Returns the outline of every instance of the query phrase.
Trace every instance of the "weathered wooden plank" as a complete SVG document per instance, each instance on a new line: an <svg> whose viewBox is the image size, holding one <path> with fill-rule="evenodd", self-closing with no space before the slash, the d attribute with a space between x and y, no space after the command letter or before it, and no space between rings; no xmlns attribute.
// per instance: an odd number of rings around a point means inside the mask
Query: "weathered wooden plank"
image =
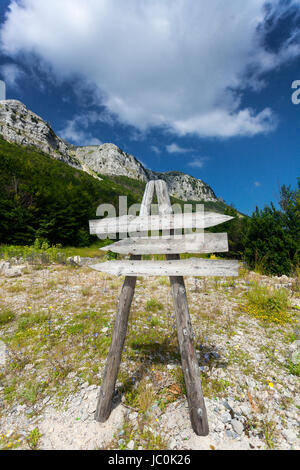
<svg viewBox="0 0 300 470"><path fill-rule="evenodd" d="M194 337L190 317L185 287L184 278L177 276L171 276L170 280L176 316L178 341L181 355L182 367L186 387L191 423L194 431L197 435L204 436L208 435L209 431L206 408L203 396L201 384L200 371L194 345ZM170 213L171 206L166 183L160 181L156 183L156 190L158 201L160 205L160 214L164 214ZM177 254L165 256L168 261L178 262L181 257Z"/></svg>
<svg viewBox="0 0 300 470"><path fill-rule="evenodd" d="M146 216L142 215L138 216L122 216L118 218L107 218L99 220L92 220L89 222L90 226L90 233L96 235L102 235L114 233L131 233L162 230L187 229L200 228L202 229L218 225L234 218L223 214L221 214L210 212L194 212L194 213L158 215Z"/></svg>
<svg viewBox="0 0 300 470"><path fill-rule="evenodd" d="M150 215L151 211L151 204L153 199L155 187L155 183L152 179L146 186L141 205L140 214L141 217Z"/></svg>
<svg viewBox="0 0 300 470"><path fill-rule="evenodd" d="M188 234L177 238L173 236L164 238L162 237L134 237L125 239L100 249L104 251L110 251L121 254L133 254L137 255L160 254L196 253L209 253L228 252L228 238L227 233L206 233L202 233Z"/></svg>
<svg viewBox="0 0 300 470"><path fill-rule="evenodd" d="M223 277L236 276L238 275L238 262L230 260L212 260L197 258L191 258L186 260L160 261L134 261L130 260L114 261L110 261L90 266L91 268L101 272L105 272L117 276L219 276Z"/></svg>
<svg viewBox="0 0 300 470"><path fill-rule="evenodd" d="M122 353L124 346L131 304L134 294L136 282L136 277L126 277L120 295L116 317L112 339L103 377L95 415L96 422L105 422L109 417L111 413L113 396L121 360ZM141 214L145 215L149 214L155 186L153 181L147 184L144 195L141 207ZM141 260L139 256L133 257L130 260Z"/></svg>

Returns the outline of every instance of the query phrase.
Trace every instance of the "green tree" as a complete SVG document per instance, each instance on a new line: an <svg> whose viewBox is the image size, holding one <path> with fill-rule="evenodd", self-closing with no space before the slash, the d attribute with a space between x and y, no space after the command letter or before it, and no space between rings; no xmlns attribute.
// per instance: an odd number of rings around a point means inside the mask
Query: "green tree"
<svg viewBox="0 0 300 470"><path fill-rule="evenodd" d="M298 178L298 188L292 191L291 187L282 186L280 192L280 200L279 205L280 209L276 209L273 203L261 210L257 208L249 221L243 242L245 247L244 254L244 259L253 270L258 267L267 274L277 275L290 274L299 262L300 234L300 209L299 205L300 187L300 181Z"/></svg>

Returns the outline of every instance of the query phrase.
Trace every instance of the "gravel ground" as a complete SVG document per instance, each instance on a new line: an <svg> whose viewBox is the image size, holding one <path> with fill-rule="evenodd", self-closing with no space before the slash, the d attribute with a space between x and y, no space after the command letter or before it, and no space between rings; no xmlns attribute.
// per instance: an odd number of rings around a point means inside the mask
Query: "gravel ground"
<svg viewBox="0 0 300 470"><path fill-rule="evenodd" d="M91 379L85 371L94 365L90 355L86 367L83 360L72 369L71 365L63 381L49 382L42 392L33 398L21 388L25 384L44 383L50 372L50 365L41 353L34 355L32 345L28 345L26 334L22 329L23 353L28 355L28 360L17 369L10 368L16 359L11 359L15 347L16 322L26 309L27 313L53 310L52 319L56 332L71 328L79 312L92 310L105 303L106 321L92 334L108 347L112 331L116 303L122 280L101 276L86 267L70 268L55 265L35 271L30 266L17 278L0 275L0 308L10 309L17 317L13 322L0 326L0 444L1 448L78 449L142 449L146 448L185 449L299 449L299 377L288 369L287 364L299 354L299 339L297 331L297 314L300 302L295 279L284 276L279 278L247 273L231 284L225 280L211 281L187 279L186 284L200 367L203 375L203 388L211 433L206 437L196 436L191 427L186 398L178 379L181 368L179 360L172 348L177 348L169 287L166 282L139 278L133 306L129 337L135 339L142 335L159 348L166 344L166 349L150 350L141 361L137 349L133 350L129 339L124 352L119 380L119 398L108 421L102 425L93 421L99 387L107 352L99 356ZM291 323L264 325L241 309L241 300L253 281L277 289L284 289L288 292L294 317ZM137 399L129 401L129 393L121 389L125 379L133 382L130 392L148 398L147 391L153 394L147 408ZM164 306L164 311L149 312L146 301L154 298ZM85 345L86 336L76 344L76 348ZM138 375L141 364L144 368L143 374ZM37 327L30 327L31 335ZM66 340L62 334L61 345ZM39 436L34 439L35 430ZM22 272L23 266L16 269Z"/></svg>

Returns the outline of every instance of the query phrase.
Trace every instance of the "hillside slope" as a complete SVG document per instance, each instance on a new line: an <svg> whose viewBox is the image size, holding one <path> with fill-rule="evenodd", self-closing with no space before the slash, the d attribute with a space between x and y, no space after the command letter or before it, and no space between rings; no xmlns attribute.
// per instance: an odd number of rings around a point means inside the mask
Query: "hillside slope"
<svg viewBox="0 0 300 470"><path fill-rule="evenodd" d="M0 138L0 185L1 189L0 204L0 243L25 244L30 244L38 237L45 238L52 243L57 243L77 245L87 245L91 239L88 233L88 220L95 218L97 206L103 203L111 203L118 208L118 197L123 194L128 197L128 205L139 202L142 198L114 182L107 180L99 181L83 171L72 167L61 161L54 160L47 155L30 148L15 144L11 144Z"/></svg>

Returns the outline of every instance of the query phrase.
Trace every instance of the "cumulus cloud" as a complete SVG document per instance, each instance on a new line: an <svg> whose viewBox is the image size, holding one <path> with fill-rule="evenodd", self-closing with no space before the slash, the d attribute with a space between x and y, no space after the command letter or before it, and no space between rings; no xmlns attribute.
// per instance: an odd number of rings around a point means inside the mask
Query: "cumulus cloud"
<svg viewBox="0 0 300 470"><path fill-rule="evenodd" d="M195 168L202 169L205 164L208 159L209 161L209 158L207 157L195 157L193 160L188 163L188 166Z"/></svg>
<svg viewBox="0 0 300 470"><path fill-rule="evenodd" d="M24 73L16 64L8 63L9 64L5 64L0 67L0 72L6 84L7 85L13 88L19 88L19 82L23 75L24 77Z"/></svg>
<svg viewBox="0 0 300 470"><path fill-rule="evenodd" d="M48 1L35 0L12 0L1 33L1 47L6 54L21 61L36 57L50 69L57 79L80 77L82 83L94 88L97 101L121 122L133 126L141 133L157 125L179 136L195 134L201 137L219 137L226 138L239 135L250 136L273 130L277 123L271 109L256 110L242 107L241 100L243 90L250 88L257 90L265 85L263 74L271 71L300 55L300 47L296 31L292 31L283 39L275 53L271 51L264 40L268 31L266 19L272 16L273 24L292 5L299 9L299 1L283 2L274 0L266 5L266 0L196 0L55 0Z"/></svg>
<svg viewBox="0 0 300 470"><path fill-rule="evenodd" d="M101 145L104 143L102 141L92 135L88 128L90 122L95 122L97 114L95 113L88 114L75 116L72 120L67 121L64 128L59 131L60 137L65 140L74 145L82 146L91 145Z"/></svg>
<svg viewBox="0 0 300 470"><path fill-rule="evenodd" d="M159 147L155 145L153 145L152 144L151 149L155 154L160 155L161 153L161 151Z"/></svg>
<svg viewBox="0 0 300 470"><path fill-rule="evenodd" d="M186 148L182 147L175 143L173 143L171 144L166 146L166 148L167 152L171 154L182 153L187 153L193 151L193 149Z"/></svg>

